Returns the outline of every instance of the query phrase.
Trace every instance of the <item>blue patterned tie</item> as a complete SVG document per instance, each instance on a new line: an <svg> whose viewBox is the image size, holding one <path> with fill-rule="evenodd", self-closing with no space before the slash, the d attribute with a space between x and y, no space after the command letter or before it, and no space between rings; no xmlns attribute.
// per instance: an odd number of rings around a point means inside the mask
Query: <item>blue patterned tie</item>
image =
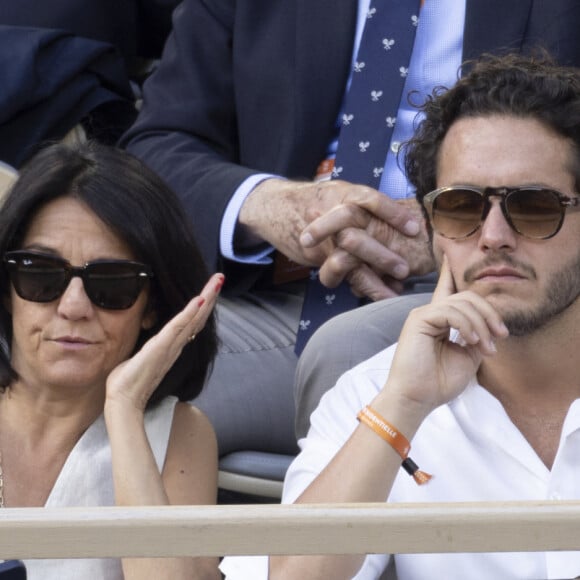
<svg viewBox="0 0 580 580"><path fill-rule="evenodd" d="M332 178L369 186L378 189L411 58L421 0L372 0L367 16L344 108L338 146ZM307 286L303 308L297 336L295 351L299 355L313 332L326 320L359 304L359 299L353 295L348 284L344 283L332 290L319 283L317 270L312 270Z"/></svg>

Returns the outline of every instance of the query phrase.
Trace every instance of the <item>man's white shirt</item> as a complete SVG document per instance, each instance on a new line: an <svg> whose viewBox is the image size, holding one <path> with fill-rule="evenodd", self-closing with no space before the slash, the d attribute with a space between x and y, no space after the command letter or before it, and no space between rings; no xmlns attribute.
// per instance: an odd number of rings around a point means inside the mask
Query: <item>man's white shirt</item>
<svg viewBox="0 0 580 580"><path fill-rule="evenodd" d="M402 468L396 479L388 501L393 503L546 500L580 500L580 398L572 404L564 422L559 447L550 471L510 419L499 401L480 385L474 378L460 396L435 410L425 420L413 439L411 457L424 470L435 475L427 485L418 486ZM371 402L386 382L396 344L344 374L335 387L326 393L311 418L311 427L307 437L299 441L301 452L289 468L284 486L283 503L292 503L316 477L348 439L358 424L356 416L360 409ZM580 575L580 552L477 553L463 554L415 554L395 556L398 580L423 580L427 578L482 580L515 578L526 579L553 579L572 578ZM227 558L221 567L230 580L267 578L267 558ZM389 555L368 555L355 580L379 579L389 560Z"/></svg>

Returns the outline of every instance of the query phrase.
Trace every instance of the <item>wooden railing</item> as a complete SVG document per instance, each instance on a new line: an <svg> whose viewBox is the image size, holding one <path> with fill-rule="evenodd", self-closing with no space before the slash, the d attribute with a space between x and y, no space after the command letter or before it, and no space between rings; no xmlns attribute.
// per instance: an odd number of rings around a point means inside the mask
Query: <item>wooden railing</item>
<svg viewBox="0 0 580 580"><path fill-rule="evenodd" d="M546 502L470 503L396 505L374 504L312 505L234 505L190 507L132 507L43 509L39 508L12 508L0 510L0 558L54 558L142 556L157 557L206 555L210 556L267 554L483 552L580 550L580 502L552 501Z"/></svg>

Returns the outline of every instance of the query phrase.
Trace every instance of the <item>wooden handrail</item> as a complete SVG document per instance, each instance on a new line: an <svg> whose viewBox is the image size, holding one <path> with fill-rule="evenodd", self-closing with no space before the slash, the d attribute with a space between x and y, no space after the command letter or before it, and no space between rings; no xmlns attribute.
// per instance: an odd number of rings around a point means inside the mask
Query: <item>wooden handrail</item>
<svg viewBox="0 0 580 580"><path fill-rule="evenodd" d="M28 558L131 557L210 556L266 554L480 552L580 550L580 501L552 501L547 502L456 503L442 504L250 505L68 508L10 508L0 510L0 558Z"/></svg>

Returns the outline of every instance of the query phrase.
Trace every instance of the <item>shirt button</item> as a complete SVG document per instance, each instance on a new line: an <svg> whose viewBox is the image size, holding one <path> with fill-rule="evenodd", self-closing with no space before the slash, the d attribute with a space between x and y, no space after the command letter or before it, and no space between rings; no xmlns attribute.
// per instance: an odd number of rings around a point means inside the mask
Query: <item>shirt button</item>
<svg viewBox="0 0 580 580"><path fill-rule="evenodd" d="M394 153L398 153L399 150L401 146L401 143L398 141L393 141L390 146L391 151Z"/></svg>

